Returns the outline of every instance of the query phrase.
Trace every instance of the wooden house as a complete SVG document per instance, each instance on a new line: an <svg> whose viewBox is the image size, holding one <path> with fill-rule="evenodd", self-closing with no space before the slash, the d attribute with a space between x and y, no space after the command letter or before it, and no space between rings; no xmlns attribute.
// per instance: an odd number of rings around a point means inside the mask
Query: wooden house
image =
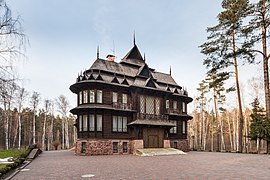
<svg viewBox="0 0 270 180"><path fill-rule="evenodd" d="M123 58L120 62L114 62L114 56L108 56L107 60L99 58L99 54L90 68L77 77L77 82L70 86L70 90L77 95L77 107L73 108L70 112L77 116L75 125L77 130L76 154L95 155L132 153L139 148L162 148L173 147L184 151L188 151L187 128L187 121L193 118L187 114L187 104L191 102L192 98L188 97L187 91L177 84L170 74L159 72L148 66L134 41L134 46Z"/></svg>

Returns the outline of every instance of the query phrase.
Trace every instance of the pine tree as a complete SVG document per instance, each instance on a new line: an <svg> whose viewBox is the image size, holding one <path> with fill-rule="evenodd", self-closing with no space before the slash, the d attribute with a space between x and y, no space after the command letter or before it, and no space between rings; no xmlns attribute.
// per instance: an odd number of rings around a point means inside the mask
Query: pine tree
<svg viewBox="0 0 270 180"><path fill-rule="evenodd" d="M252 120L251 119L250 131L250 135L251 140L256 140L259 145L262 139L266 139L267 135L267 124L265 112L261 106L260 108L260 102L259 104L258 98L255 98L253 103L252 104L252 114L250 115Z"/></svg>
<svg viewBox="0 0 270 180"><path fill-rule="evenodd" d="M239 113L239 151L242 152L243 118L242 106L240 90L239 82L238 63L238 58L243 58L251 62L254 60L254 56L250 52L248 49L250 47L242 38L243 35L242 28L243 19L247 16L247 12L249 12L249 0L222 0L222 8L225 10L218 14L218 22L219 22L216 26L210 27L206 30L209 34L207 42L206 42L200 46L203 49L200 51L208 57L204 60L204 64L207 68L211 68L215 71L222 71L230 66L234 66L235 80L237 93ZM245 32L246 37L249 32Z"/></svg>

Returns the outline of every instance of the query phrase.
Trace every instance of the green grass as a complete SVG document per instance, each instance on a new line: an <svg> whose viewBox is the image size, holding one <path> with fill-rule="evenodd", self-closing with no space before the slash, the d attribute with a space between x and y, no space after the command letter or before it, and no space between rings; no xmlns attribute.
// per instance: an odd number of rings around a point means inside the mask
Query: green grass
<svg viewBox="0 0 270 180"><path fill-rule="evenodd" d="M0 164L0 177L4 174L11 170L11 169L15 169L18 165L22 164L24 160L30 152L30 149L25 149L23 150L0 150L0 158L3 158L12 157L16 159L14 163L12 164Z"/></svg>
<svg viewBox="0 0 270 180"><path fill-rule="evenodd" d="M25 153L27 151L25 150L0 150L0 158L4 158L11 157L15 158L20 157L20 155Z"/></svg>

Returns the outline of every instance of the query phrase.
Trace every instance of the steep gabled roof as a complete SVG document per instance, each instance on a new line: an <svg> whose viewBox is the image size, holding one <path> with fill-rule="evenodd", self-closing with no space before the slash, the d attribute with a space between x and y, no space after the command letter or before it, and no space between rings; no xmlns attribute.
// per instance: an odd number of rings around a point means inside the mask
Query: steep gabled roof
<svg viewBox="0 0 270 180"><path fill-rule="evenodd" d="M128 64L140 67L141 65L142 67L145 63L145 62L136 44L134 44L133 48L127 53L121 61L120 63L125 64L125 63Z"/></svg>
<svg viewBox="0 0 270 180"><path fill-rule="evenodd" d="M144 61L142 56L136 44L134 44L134 47L124 56L123 60L128 59L135 59L139 60Z"/></svg>

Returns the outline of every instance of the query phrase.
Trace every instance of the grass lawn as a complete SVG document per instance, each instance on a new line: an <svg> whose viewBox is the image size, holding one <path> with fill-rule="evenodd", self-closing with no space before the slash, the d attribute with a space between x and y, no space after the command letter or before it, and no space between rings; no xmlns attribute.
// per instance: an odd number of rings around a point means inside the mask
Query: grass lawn
<svg viewBox="0 0 270 180"><path fill-rule="evenodd" d="M21 157L19 156L27 151L25 150L0 150L0 158L4 158L11 157L16 158Z"/></svg>
<svg viewBox="0 0 270 180"><path fill-rule="evenodd" d="M14 157L12 158L16 159L14 163L10 164L0 164L0 177L4 174L11 170L12 169L16 168L18 165L22 164L24 160L30 152L30 150L29 149L26 149L22 150L0 150L0 158Z"/></svg>

